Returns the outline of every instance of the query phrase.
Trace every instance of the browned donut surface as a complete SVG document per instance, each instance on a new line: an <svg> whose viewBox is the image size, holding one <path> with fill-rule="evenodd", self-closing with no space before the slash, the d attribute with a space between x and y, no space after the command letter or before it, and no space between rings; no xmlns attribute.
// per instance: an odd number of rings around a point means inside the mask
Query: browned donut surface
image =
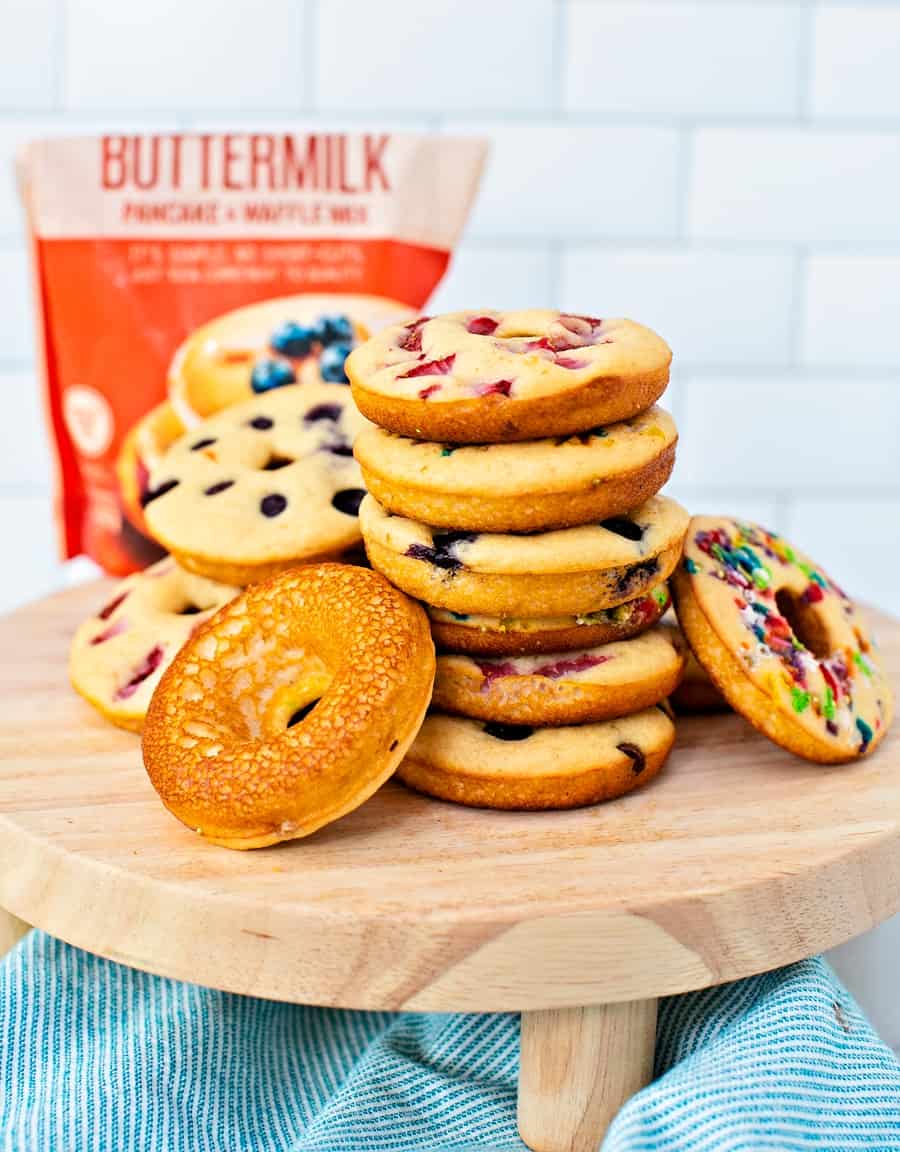
<svg viewBox="0 0 900 1152"><path fill-rule="evenodd" d="M431 694L436 660L425 611L373 571L333 563L296 568L246 590L193 635L161 680L149 707L143 735L144 763L155 789L173 814L208 839L228 847L249 849L304 836L357 807L391 775L418 730Z"/></svg>

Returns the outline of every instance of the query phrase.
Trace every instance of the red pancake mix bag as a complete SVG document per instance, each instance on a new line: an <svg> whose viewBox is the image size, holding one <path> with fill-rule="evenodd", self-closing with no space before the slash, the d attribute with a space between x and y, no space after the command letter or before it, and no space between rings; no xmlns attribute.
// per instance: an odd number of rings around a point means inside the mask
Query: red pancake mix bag
<svg viewBox="0 0 900 1152"><path fill-rule="evenodd" d="M379 328L420 310L441 279L474 197L487 149L483 140L388 134L234 133L112 136L41 141L26 147L20 161L21 184L32 231L40 350L59 476L59 518L65 557L85 552L110 572L123 574L154 560L160 550L145 534L142 507L149 471L162 452L190 426L228 405L280 385L311 380L344 381L343 362L350 349Z"/></svg>

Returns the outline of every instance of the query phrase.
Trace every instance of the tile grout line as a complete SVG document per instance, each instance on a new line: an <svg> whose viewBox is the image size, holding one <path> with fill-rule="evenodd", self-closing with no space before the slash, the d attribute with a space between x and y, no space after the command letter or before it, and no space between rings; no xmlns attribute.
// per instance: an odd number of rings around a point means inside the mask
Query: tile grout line
<svg viewBox="0 0 900 1152"><path fill-rule="evenodd" d="M680 126L678 133L678 151L675 194L675 234L678 240L686 246L690 247L690 197L694 171L695 147L696 130L693 124L685 123Z"/></svg>
<svg viewBox="0 0 900 1152"><path fill-rule="evenodd" d="M802 355L804 347L805 319L808 299L809 261L809 249L805 246L797 246L792 253L791 269L793 281L791 288L791 323L789 337L789 366L795 374L802 366Z"/></svg>
<svg viewBox="0 0 900 1152"><path fill-rule="evenodd" d="M799 25L797 43L797 90L795 94L796 112L799 121L804 124L809 124L811 118L814 72L816 22L818 5L803 6L798 12L797 18Z"/></svg>
<svg viewBox="0 0 900 1152"><path fill-rule="evenodd" d="M887 117L858 115L851 117L828 116L805 119L797 115L770 117L734 114L718 116L670 116L648 113L630 116L625 112L558 108L532 109L499 105L495 107L449 109L438 114L476 128L483 122L501 121L526 125L668 130L674 133L684 129L741 132L802 131L812 136L830 134L850 137L862 135L900 135L900 114ZM196 119L239 118L243 121L274 119L286 122L296 118L299 112L315 120L346 121L383 119L421 121L436 113L434 109L412 109L407 106L366 107L338 107L318 104L314 93L312 104L301 109L282 104L247 109L238 104L213 107L175 108L168 106L115 107L93 105L85 107L0 106L0 124L20 124L31 119L39 121L51 115L61 116L75 124L113 115L118 121L163 119L187 114ZM314 45L306 49L316 56Z"/></svg>

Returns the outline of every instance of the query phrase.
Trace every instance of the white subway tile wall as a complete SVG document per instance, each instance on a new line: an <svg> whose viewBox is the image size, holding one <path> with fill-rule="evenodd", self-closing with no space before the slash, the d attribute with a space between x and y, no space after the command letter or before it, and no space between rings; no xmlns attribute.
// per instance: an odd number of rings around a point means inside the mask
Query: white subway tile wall
<svg viewBox="0 0 900 1152"><path fill-rule="evenodd" d="M322 0L318 7L313 45L316 77L316 102L324 108L356 110L374 107L404 111L414 108L434 113L505 109L541 113L550 105L554 68L549 46L553 35L553 0L515 0L515 4L477 0L374 0Z"/></svg>
<svg viewBox="0 0 900 1152"><path fill-rule="evenodd" d="M900 10L893 4L846 5L831 4L822 7L815 24L812 55L813 74L810 106L814 115L842 120L881 120L900 118L900 86L897 74L897 63L900 58Z"/></svg>
<svg viewBox="0 0 900 1152"><path fill-rule="evenodd" d="M29 563L0 575L0 608L12 605L59 580L48 521L52 483L34 364L26 251L12 170L15 147L29 136L81 131L307 124L350 129L375 125L489 134L495 146L467 235L433 301L433 307L554 305L641 318L669 338L677 365L667 400L680 423L681 443L674 492L693 509L734 511L788 532L859 595L900 612L900 595L891 574L900 564L900 352L895 315L900 282L900 2L815 3L807 0L279 0L189 1L0 0L0 388L6 400L0 431L0 528L22 541Z"/></svg>
<svg viewBox="0 0 900 1152"><path fill-rule="evenodd" d="M570 0L565 29L565 58L562 79L567 111L603 112L660 119L697 118L795 117L801 107L802 85L798 61L807 22L803 8L794 4L692 2L688 3L633 0Z"/></svg>
<svg viewBox="0 0 900 1152"><path fill-rule="evenodd" d="M493 156L468 234L434 302L435 307L557 305L647 320L671 341L677 365L668 399L682 431L674 493L697 512L730 511L787 532L858 595L900 613L900 343L896 318L900 265L900 2L815 3L808 0L309 0L0 0L0 395L0 530L19 558L0 572L0 610L71 579L56 563L49 461L34 370L25 249L11 169L15 146L31 136L55 132L307 124L331 128L371 126L485 133L494 139ZM899 919L839 952L835 961L891 1043L900 1045L900 1022L894 990Z"/></svg>
<svg viewBox="0 0 900 1152"><path fill-rule="evenodd" d="M644 319L672 342L676 368L668 401L679 420L682 441L673 491L696 510L732 510L787 531L862 597L900 612L900 595L890 574L900 563L900 349L895 318L900 280L900 2L816 3L808 0L332 0L157 1L8 0L0 6L0 375L7 417L0 425L0 518L30 544L30 574L8 567L0 577L0 607L12 605L59 577L46 524L39 522L52 494L51 464L33 372L28 266L13 173L13 153L23 139L52 132L304 124L487 132L494 150L469 229L432 307L552 305ZM879 564L867 560L877 530Z"/></svg>
<svg viewBox="0 0 900 1152"><path fill-rule="evenodd" d="M679 135L677 129L665 126L574 123L550 119L546 115L542 118L448 121L448 132L481 132L492 140L492 150L480 196L472 216L470 234L479 238L564 238L575 242L597 237L659 239L677 235Z"/></svg>
<svg viewBox="0 0 900 1152"><path fill-rule="evenodd" d="M58 0L4 0L0 12L0 109L16 112L27 108L44 109L55 106L58 100L60 15Z"/></svg>
<svg viewBox="0 0 900 1152"><path fill-rule="evenodd" d="M87 112L199 109L221 108L240 112L298 107L307 97L308 73L305 62L306 14L303 0L178 0L115 0L114 4L89 0L58 0L57 7L63 23L61 102L67 112Z"/></svg>

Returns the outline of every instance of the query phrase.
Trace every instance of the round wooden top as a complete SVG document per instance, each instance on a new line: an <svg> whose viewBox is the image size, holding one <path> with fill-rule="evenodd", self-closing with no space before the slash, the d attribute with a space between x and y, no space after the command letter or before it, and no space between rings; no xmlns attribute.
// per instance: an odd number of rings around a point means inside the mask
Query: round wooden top
<svg viewBox="0 0 900 1152"><path fill-rule="evenodd" d="M92 584L34 604L0 623L0 906L74 944L138 968L231 991L300 1002L381 1009L509 1010L598 1003L676 993L757 972L818 952L867 929L900 908L900 724L873 757L839 768L817 768L778 750L735 715L680 720L677 749L658 782L609 805L567 813L524 814L477 811L433 801L391 783L354 814L304 840L248 854L208 846L161 806L142 768L138 738L109 726L70 690L65 666L69 639L79 621L105 601L108 584ZM881 616L875 622L896 682L900 669L900 625Z"/></svg>

